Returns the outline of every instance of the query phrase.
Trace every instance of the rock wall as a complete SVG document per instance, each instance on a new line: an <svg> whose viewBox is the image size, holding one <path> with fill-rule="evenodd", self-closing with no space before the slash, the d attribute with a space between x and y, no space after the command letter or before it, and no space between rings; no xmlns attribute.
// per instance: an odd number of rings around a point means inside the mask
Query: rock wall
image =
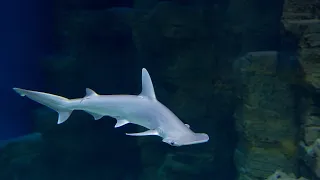
<svg viewBox="0 0 320 180"><path fill-rule="evenodd" d="M236 119L236 129L238 133L238 144L235 151L235 162L239 175L238 180L255 179L265 179L277 169L282 169L288 172L296 172L296 166L297 159L296 155L297 127L294 121L294 97L289 83L281 80L277 74L278 53L273 51L263 51L249 53L235 61L234 66L235 74L238 78L238 86L239 98L241 98L241 102L234 115Z"/></svg>
<svg viewBox="0 0 320 180"><path fill-rule="evenodd" d="M282 171L278 170L276 170L273 174L269 176L266 180L309 180L303 177L297 178L296 177L295 175L291 173L287 174Z"/></svg>
<svg viewBox="0 0 320 180"><path fill-rule="evenodd" d="M319 92L320 86L320 23L319 18L320 12L319 8L320 2L316 0L286 0L285 2L282 20L284 27L285 34L290 34L291 38L296 41L297 47L297 53L295 57L298 61L303 73L303 78L298 83L300 88L300 100L298 103L301 123L302 125L300 130L301 134L300 140L307 146L311 146L320 136L319 130L320 120L320 96ZM306 164L302 163L300 167L302 173L308 175L309 177L313 176L317 176L317 164L311 165L305 161L305 158L303 158ZM306 157L303 154L302 157Z"/></svg>

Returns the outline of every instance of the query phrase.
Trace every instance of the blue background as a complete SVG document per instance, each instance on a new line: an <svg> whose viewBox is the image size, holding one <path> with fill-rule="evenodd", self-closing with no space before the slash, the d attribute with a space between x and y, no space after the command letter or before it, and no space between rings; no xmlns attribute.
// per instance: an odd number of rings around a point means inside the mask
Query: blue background
<svg viewBox="0 0 320 180"><path fill-rule="evenodd" d="M50 30L52 29L50 19L52 19L52 6L49 1L44 2L39 0L30 0L26 1L22 0L12 0L8 1L1 1L0 6L0 24L1 22L0 43L0 91L1 95L0 112L0 140L8 139L26 134L32 131L32 124L30 110L34 104L23 100L12 90L13 87L17 87L33 89L39 89L43 84L40 61L43 56L51 47L51 34Z"/></svg>

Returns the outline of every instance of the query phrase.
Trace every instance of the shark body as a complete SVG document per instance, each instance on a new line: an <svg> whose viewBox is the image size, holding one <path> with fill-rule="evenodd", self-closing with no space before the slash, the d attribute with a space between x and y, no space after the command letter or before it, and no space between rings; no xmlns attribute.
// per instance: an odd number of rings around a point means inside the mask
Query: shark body
<svg viewBox="0 0 320 180"><path fill-rule="evenodd" d="M130 123L142 126L148 129L147 131L138 133L126 133L127 135L134 136L144 136L153 135L160 136L164 142L173 146L179 146L195 144L207 142L209 140L209 136L204 133L196 133L191 130L189 125L184 123L171 111L165 106L157 100L154 90L152 81L148 72L144 67L142 70L142 92L138 95L100 95L88 88L86 90L86 97L74 99L69 99L59 96L47 93L27 90L18 88L12 88L22 96L25 96L58 112L59 116L58 120L58 124L65 122L69 117L73 110L82 110L92 115L96 121L105 116L109 116L115 118L117 121L114 128L117 128Z"/></svg>

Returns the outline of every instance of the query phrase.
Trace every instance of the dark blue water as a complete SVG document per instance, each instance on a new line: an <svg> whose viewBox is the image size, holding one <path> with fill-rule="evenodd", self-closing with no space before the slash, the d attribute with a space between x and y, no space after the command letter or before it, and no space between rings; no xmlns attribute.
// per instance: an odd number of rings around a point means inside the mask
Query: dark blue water
<svg viewBox="0 0 320 180"><path fill-rule="evenodd" d="M33 89L41 89L45 82L41 81L41 69L39 61L51 46L50 41L51 37L47 35L50 34L51 18L51 6L49 1L31 0L9 0L7 1L0 1L0 25L1 29L0 34L0 92L1 96L0 109L0 140L17 137L28 133L32 131L31 110L34 104L23 100L12 91L12 87L17 87Z"/></svg>

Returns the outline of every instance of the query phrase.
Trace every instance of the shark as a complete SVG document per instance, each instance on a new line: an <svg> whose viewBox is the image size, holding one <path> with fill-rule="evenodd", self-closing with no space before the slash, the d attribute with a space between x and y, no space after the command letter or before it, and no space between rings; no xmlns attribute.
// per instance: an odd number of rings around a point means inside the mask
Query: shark
<svg viewBox="0 0 320 180"><path fill-rule="evenodd" d="M148 72L145 68L142 68L142 76L141 74L142 88L141 93L137 95L101 95L89 88L86 88L86 95L82 98L68 99L64 97L48 93L29 90L18 88L13 88L17 93L52 109L58 113L58 119L57 124L64 123L70 116L74 110L82 110L92 115L95 120L98 120L105 116L108 116L116 119L116 123L113 128L118 128L128 124L134 124L146 128L146 131L134 133L125 133L129 136L158 136L162 138L162 142L166 143L172 146L183 146L208 142L209 138L208 134L204 133L196 133L191 130L190 125L184 123L170 110L167 107L157 100L151 78Z"/></svg>

